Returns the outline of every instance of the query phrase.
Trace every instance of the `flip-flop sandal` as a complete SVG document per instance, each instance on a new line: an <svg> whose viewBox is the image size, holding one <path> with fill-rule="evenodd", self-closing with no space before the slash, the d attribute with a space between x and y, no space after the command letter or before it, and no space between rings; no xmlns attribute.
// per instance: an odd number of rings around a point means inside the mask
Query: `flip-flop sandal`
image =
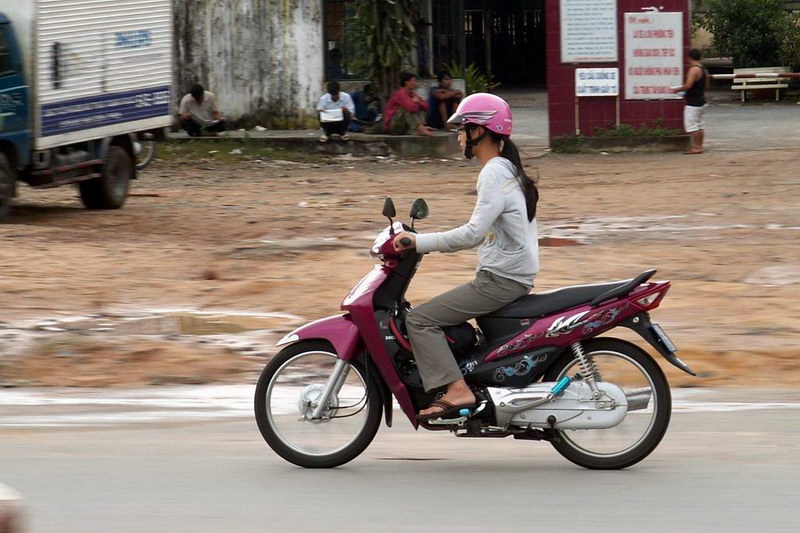
<svg viewBox="0 0 800 533"><path fill-rule="evenodd" d="M429 407L439 407L444 410L424 415L417 415L417 421L426 421L441 418L454 418L460 416L459 413L461 409L471 409L475 408L475 403L456 405L444 400L438 400L431 403Z"/></svg>

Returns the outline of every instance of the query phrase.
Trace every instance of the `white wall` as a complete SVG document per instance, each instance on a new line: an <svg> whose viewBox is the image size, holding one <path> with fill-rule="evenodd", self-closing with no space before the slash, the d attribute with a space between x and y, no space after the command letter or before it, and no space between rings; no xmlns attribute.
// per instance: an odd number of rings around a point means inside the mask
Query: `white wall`
<svg viewBox="0 0 800 533"><path fill-rule="evenodd" d="M208 90L216 94L221 109L225 115L234 119L264 113L276 118L294 118L313 111L323 80L322 0L173 0L175 8L176 76L176 92L184 94L194 82L200 82Z"/></svg>

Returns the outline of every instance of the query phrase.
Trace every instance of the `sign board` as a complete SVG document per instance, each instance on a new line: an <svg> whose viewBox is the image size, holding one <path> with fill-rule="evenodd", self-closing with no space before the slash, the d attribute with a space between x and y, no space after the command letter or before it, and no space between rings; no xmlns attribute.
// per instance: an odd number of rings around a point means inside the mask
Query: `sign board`
<svg viewBox="0 0 800 533"><path fill-rule="evenodd" d="M670 87L683 85L683 20L684 14L679 12L653 13L640 13L624 13L625 57L625 98L640 100L667 99L678 99L682 97L672 93Z"/></svg>
<svg viewBox="0 0 800 533"><path fill-rule="evenodd" d="M617 7L617 0L560 0L561 62L569 63L617 62L618 58Z"/></svg>
<svg viewBox="0 0 800 533"><path fill-rule="evenodd" d="M613 96L619 96L619 68L579 68L575 70L575 75L576 97L582 97Z"/></svg>

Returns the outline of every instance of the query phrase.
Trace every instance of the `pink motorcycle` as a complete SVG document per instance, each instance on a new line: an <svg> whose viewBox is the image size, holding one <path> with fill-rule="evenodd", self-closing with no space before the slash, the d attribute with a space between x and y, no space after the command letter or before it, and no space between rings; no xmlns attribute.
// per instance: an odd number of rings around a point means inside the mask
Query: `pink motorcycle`
<svg viewBox="0 0 800 533"><path fill-rule="evenodd" d="M663 371L645 350L625 340L598 336L620 326L634 330L670 363L691 375L696 374L675 355L676 348L659 326L650 321L649 311L658 307L670 287L670 282L647 282L656 272L650 269L630 280L568 287L525 296L505 307L476 319L477 328L468 323L445 328L447 339L464 376L479 401L474 409L462 409L456 417L418 422L415 415L436 397L424 391L405 330L405 318L411 306L404 296L423 256L413 250L397 253L391 243L400 230L413 231L414 221L426 218L429 209L422 198L413 202L410 227L392 220L397 216L391 198L386 199L383 212L391 224L377 236L370 254L382 261L349 292L341 305L342 314L317 320L291 332L277 343L284 348L267 364L259 379L255 395L255 414L259 429L269 446L285 460L304 467L329 468L347 463L363 452L374 438L383 417L391 428L395 401L414 427L449 431L459 437L493 438L510 436L516 439L547 441L568 460L590 469L622 469L641 461L655 449L667 430L671 413L671 393Z"/></svg>

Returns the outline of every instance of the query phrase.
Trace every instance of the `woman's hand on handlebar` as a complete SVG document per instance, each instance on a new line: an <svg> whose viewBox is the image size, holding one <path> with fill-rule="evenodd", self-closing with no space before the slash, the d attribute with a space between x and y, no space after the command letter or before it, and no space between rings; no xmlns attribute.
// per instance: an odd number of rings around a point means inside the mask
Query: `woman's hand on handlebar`
<svg viewBox="0 0 800 533"><path fill-rule="evenodd" d="M416 244L416 235L412 233L406 232L399 232L395 237L393 241L393 246L395 250L399 252L410 249L415 248Z"/></svg>

